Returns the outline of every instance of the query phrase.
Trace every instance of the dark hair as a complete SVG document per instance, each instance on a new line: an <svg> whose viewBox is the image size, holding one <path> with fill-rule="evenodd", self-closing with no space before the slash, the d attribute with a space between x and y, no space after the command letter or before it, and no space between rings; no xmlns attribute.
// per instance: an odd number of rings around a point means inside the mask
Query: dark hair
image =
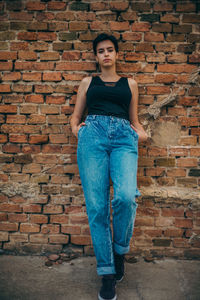
<svg viewBox="0 0 200 300"><path fill-rule="evenodd" d="M116 38L112 35L109 35L105 33L102 33L100 34L94 39L93 44L93 50L95 55L97 54L96 47L97 49L97 44L102 41L106 40L110 40L114 45L116 52L118 52L118 42Z"/></svg>

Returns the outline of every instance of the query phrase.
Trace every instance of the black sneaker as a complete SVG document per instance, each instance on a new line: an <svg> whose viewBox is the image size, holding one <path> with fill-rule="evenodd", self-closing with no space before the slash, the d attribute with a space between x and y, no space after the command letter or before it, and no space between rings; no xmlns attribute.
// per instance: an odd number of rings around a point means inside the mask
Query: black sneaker
<svg viewBox="0 0 200 300"><path fill-rule="evenodd" d="M98 294L98 299L101 300L116 300L117 298L117 296L115 290L115 286L116 282L115 275L113 274L109 274L107 275L103 275L102 280L102 286L99 293Z"/></svg>
<svg viewBox="0 0 200 300"><path fill-rule="evenodd" d="M114 254L115 268L116 272L115 277L117 282L123 281L122 280L124 276L124 262L125 258L123 253L122 255L116 253L115 251Z"/></svg>

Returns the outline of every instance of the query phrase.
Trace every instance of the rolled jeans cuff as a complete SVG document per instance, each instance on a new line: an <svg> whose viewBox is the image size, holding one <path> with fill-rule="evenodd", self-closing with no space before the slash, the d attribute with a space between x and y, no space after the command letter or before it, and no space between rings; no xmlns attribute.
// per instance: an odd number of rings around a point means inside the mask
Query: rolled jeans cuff
<svg viewBox="0 0 200 300"><path fill-rule="evenodd" d="M125 247L115 243L114 241L113 245L114 251L119 254L121 254L119 255L125 254L129 252L130 246L129 245Z"/></svg>
<svg viewBox="0 0 200 300"><path fill-rule="evenodd" d="M97 274L100 275L112 274L116 274L115 267L116 266L105 266L101 267L97 267Z"/></svg>

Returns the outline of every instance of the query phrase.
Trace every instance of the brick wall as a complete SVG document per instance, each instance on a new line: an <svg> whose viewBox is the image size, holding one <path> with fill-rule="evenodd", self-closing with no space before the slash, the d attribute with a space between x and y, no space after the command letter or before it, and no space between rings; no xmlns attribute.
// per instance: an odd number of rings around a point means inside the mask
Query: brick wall
<svg viewBox="0 0 200 300"><path fill-rule="evenodd" d="M0 247L4 252L30 253L59 252L70 248L79 252L88 254L92 252L91 241L83 195L76 158L77 139L71 132L69 121L76 99L76 92L81 79L86 75L97 73L96 65L92 50L92 41L99 32L112 32L119 40L120 55L117 65L117 72L122 76L134 76L139 85L139 114L141 122L150 133L151 139L147 142L139 145L138 186L142 194L138 201L138 209L133 237L131 241L131 252L136 255L170 256L182 258L200 258L200 236L199 155L200 151L199 140L199 101L200 89L197 69L200 61L199 4L195 1L147 1L47 1L0 1L0 79L0 120L1 124L0 143L0 181ZM147 112L155 104L161 104L160 113L154 118ZM174 93L176 97L165 105L165 98ZM191 73L197 71L195 80L191 80ZM111 183L111 197L113 192Z"/></svg>

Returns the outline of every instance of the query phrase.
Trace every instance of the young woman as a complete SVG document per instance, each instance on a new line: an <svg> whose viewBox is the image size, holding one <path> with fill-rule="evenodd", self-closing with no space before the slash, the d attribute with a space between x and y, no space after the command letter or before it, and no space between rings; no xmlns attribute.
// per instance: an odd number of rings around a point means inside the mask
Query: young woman
<svg viewBox="0 0 200 300"><path fill-rule="evenodd" d="M98 297L99 300L117 299L115 287L117 281L121 281L124 275L124 254L128 253L129 249L129 243L133 233L134 223L136 214L137 204L135 198L141 195L137 187L137 171L138 149L138 141L145 141L148 137L138 120L137 112L138 100L138 89L136 81L133 78L121 77L116 73L116 61L118 57L118 43L114 36L101 33L93 42L93 49L97 63L99 64L101 70L101 74L97 76L90 76L86 77L82 80L78 89L76 104L70 119L70 124L74 135L78 138L77 155L77 161L86 204L86 210L88 218L92 240L97 263L97 274L102 276L102 285ZM110 176L113 183L114 197L111 202L112 208L112 218L113 232L110 226L110 203L109 199L110 185ZM89 109L85 122L81 122L85 108Z"/></svg>

